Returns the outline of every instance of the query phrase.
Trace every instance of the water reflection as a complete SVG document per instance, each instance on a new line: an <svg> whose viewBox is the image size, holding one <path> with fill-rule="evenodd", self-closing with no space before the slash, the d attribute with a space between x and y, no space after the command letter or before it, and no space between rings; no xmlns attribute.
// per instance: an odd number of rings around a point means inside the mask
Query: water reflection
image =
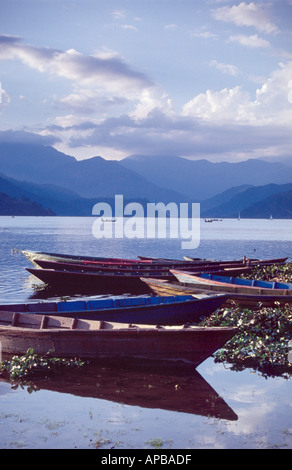
<svg viewBox="0 0 292 470"><path fill-rule="evenodd" d="M58 285L52 285L52 286L44 284L34 283L36 278L32 275L30 280L31 284L31 288L29 298L31 300L37 299L41 300L50 299L62 296L67 296L71 298L82 296L94 296L104 295L108 296L121 295L133 295L152 294L151 289L144 283L126 287L115 285L101 285L97 284L89 285L81 284L77 282L75 283L65 284L61 283Z"/></svg>
<svg viewBox="0 0 292 470"><path fill-rule="evenodd" d="M128 362L116 364L111 361L87 364L80 369L67 370L65 374L55 375L50 377L34 379L27 387L35 389L46 390L82 397L102 399L126 405L137 406L144 408L158 409L185 413L234 421L238 419L237 415L200 374L192 366L174 365L160 367L156 365L147 365L136 362Z"/></svg>

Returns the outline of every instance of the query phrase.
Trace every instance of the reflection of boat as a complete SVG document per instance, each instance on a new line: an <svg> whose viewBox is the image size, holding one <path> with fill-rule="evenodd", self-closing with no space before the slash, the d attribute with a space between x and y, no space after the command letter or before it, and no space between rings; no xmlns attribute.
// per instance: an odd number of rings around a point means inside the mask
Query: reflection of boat
<svg viewBox="0 0 292 470"><path fill-rule="evenodd" d="M237 415L219 395L193 367L177 364L165 365L161 367L157 364L152 366L142 364L137 361L129 363L116 362L110 361L100 363L96 362L77 369L69 369L64 373L46 377L33 379L32 385L42 390L48 390L80 397L87 397L115 402L126 405L152 409L158 409L191 414L234 421L238 419Z"/></svg>
<svg viewBox="0 0 292 470"><path fill-rule="evenodd" d="M225 295L206 296L198 299L190 295L183 295L181 296L151 297L150 296L124 297L69 301L28 303L24 304L6 304L0 305L0 311L19 312L42 315L44 314L83 319L86 320L110 321L121 323L135 323L151 325L183 325L187 323L194 323L199 322L201 318L209 315L217 309L224 303Z"/></svg>
<svg viewBox="0 0 292 470"><path fill-rule="evenodd" d="M237 333L237 328L227 327L155 327L147 325L136 325L116 324L102 321L100 322L60 317L48 315L34 315L30 313L2 312L0 314L0 339L2 352L10 354L25 354L29 348L32 348L35 354L48 354L57 357L102 358L112 357L117 359L124 357L131 359L136 357L151 362L178 361L189 362L196 367L220 348Z"/></svg>
<svg viewBox="0 0 292 470"><path fill-rule="evenodd" d="M181 282L171 282L164 280L152 278L142 278L146 285L157 295L163 296L168 295L195 295L199 298L199 295L214 295L215 291L209 291L198 286L193 285L189 283L185 284ZM226 304L234 303L249 308L258 307L259 303L264 306L273 306L275 302L279 302L282 304L292 303L292 291L290 295L283 295L279 296L276 292L270 295L257 293L253 294L247 294L224 292L226 299Z"/></svg>

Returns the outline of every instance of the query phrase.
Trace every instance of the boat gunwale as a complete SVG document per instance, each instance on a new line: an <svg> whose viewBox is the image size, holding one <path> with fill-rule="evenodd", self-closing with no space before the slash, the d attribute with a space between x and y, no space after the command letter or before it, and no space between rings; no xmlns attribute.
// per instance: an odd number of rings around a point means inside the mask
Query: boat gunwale
<svg viewBox="0 0 292 470"><path fill-rule="evenodd" d="M242 279L243 281L248 282L248 284L232 282L226 281L231 279L236 280L241 280L241 278L222 276L218 276L214 274L203 273L200 275L181 270L171 270L171 271L175 277L176 275L186 277L194 280L194 283L204 285L228 287L237 288L270 290L277 293L290 290L292 294L292 284L288 283L280 283L276 281L258 281L262 284L257 284L257 280L255 280L255 284L253 285L254 280ZM216 276L216 279L212 278L211 276ZM209 275L210 277L205 277ZM275 285L275 287L272 286Z"/></svg>

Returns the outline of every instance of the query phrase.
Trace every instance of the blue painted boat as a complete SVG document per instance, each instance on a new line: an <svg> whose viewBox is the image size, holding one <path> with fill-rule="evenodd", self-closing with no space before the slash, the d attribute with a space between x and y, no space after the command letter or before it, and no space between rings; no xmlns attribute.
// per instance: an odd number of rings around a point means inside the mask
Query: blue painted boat
<svg viewBox="0 0 292 470"><path fill-rule="evenodd" d="M223 295L206 296L202 298L197 298L191 295L176 296L154 297L146 296L107 298L88 300L79 300L55 302L41 302L21 304L6 304L0 305L0 311L10 311L44 315L44 314L89 320L107 321L121 323L133 323L151 325L183 325L188 323L192 324L197 323L203 318L209 315L219 308L220 308L227 298Z"/></svg>

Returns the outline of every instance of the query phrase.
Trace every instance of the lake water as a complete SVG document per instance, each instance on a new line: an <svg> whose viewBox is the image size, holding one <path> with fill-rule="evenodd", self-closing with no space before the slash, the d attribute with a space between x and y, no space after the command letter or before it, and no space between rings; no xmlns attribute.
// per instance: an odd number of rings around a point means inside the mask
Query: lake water
<svg viewBox="0 0 292 470"><path fill-rule="evenodd" d="M235 372L209 358L196 371L180 367L165 369L117 364L96 366L65 374L61 377L35 382L39 390L32 392L28 386L12 389L9 383L0 381L0 448L60 449L154 449L275 448L292 448L291 381L280 378L265 378L247 369L241 372ZM139 255L172 258L187 256L221 259L235 259L243 256L263 258L292 257L292 220L243 220L228 219L211 223L200 222L200 245L194 250L181 250L183 232L178 240L169 236L165 239L149 238L95 238L92 233L94 218L55 217L51 218L34 217L0 217L1 254L0 291L0 302L5 303L54 298L58 298L56 293L43 290L40 283L24 269L31 265L18 250L22 249L112 257L134 258Z"/></svg>

